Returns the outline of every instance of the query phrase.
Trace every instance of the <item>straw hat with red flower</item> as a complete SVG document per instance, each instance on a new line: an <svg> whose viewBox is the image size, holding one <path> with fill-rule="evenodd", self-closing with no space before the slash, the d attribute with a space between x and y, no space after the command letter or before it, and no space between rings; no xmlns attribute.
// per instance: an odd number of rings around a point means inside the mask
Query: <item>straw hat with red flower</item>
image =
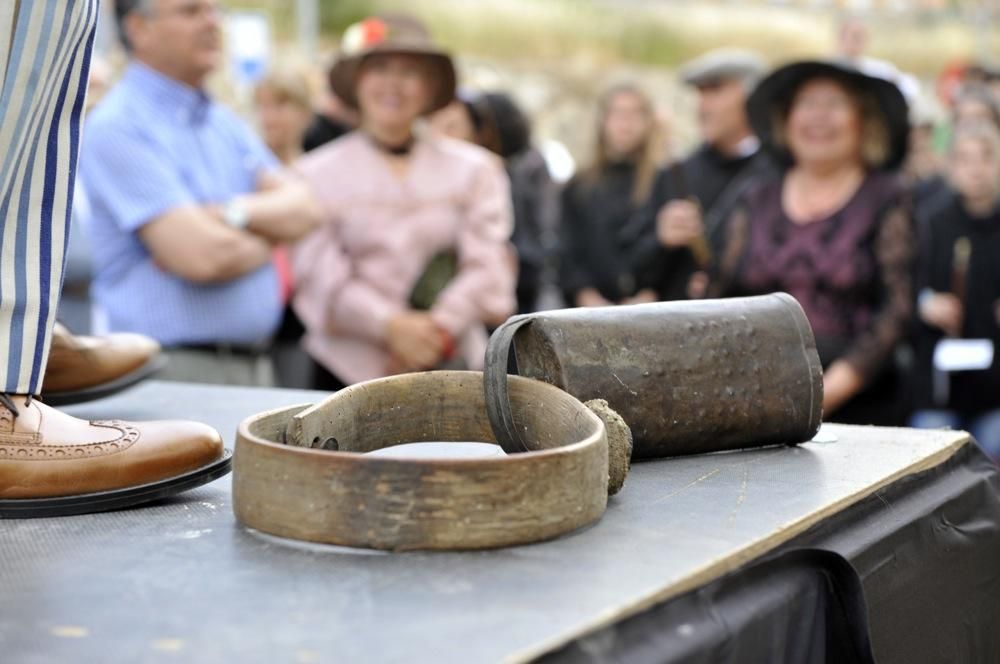
<svg viewBox="0 0 1000 664"><path fill-rule="evenodd" d="M456 74L453 62L449 54L434 43L426 27L418 20L408 15L392 14L371 17L350 26L343 35L340 54L329 75L330 84L335 94L350 108L357 109L356 83L360 66L367 57L377 54L403 54L419 56L426 59L430 68L434 91L427 113L431 113L447 106L455 98Z"/></svg>

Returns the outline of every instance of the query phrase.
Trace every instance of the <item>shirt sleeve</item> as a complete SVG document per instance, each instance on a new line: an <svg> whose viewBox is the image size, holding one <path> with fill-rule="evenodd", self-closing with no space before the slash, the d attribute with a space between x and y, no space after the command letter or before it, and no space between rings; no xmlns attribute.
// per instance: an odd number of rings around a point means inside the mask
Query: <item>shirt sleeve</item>
<svg viewBox="0 0 1000 664"><path fill-rule="evenodd" d="M561 195L561 216L559 226L559 244L558 248L560 288L568 306L575 306L576 296L583 288L594 287L595 281L587 271L586 258L583 247L586 230L582 228L583 221L577 207L577 188L581 186L579 180L574 179L565 186Z"/></svg>
<svg viewBox="0 0 1000 664"><path fill-rule="evenodd" d="M912 220L905 205L895 204L883 213L875 240L878 285L880 290L879 304L870 326L858 336L841 357L867 381L873 378L889 358L897 343L902 339L913 310L912 280L911 276L915 241Z"/></svg>
<svg viewBox="0 0 1000 664"><path fill-rule="evenodd" d="M687 247L668 248L661 245L657 230L659 212L664 206L678 198L674 192L673 180L669 175L672 169L662 169L658 172L649 200L637 214L642 218L641 231L632 240L627 249L631 265L637 280L637 290L653 289L660 300L688 299L687 286L692 275L699 269L692 253Z"/></svg>
<svg viewBox="0 0 1000 664"><path fill-rule="evenodd" d="M479 170L466 198L465 216L457 241L458 274L441 293L431 310L431 316L435 323L455 338L461 338L472 326L486 321L503 320L515 311L516 256L509 239L512 233L513 219L509 180L498 160L491 160Z"/></svg>
<svg viewBox="0 0 1000 664"><path fill-rule="evenodd" d="M737 284L739 267L748 248L749 238L750 215L746 200L742 199L727 216L724 222L724 228L720 234L719 241L712 251L713 258L709 267L709 285L706 295L711 298L731 297L740 294Z"/></svg>
<svg viewBox="0 0 1000 664"><path fill-rule="evenodd" d="M80 160L81 177L95 210L107 215L116 226L126 232L134 232L149 222L175 208L196 203L194 194L185 183L179 171L153 142L135 129L101 126L88 128L85 134Z"/></svg>
<svg viewBox="0 0 1000 664"><path fill-rule="evenodd" d="M325 334L345 335L380 343L384 342L387 323L391 317L403 309L402 305L393 302L372 285L354 276L353 264L340 239L336 220L332 220L300 242L293 251L293 269L295 284L294 308L307 328Z"/></svg>
<svg viewBox="0 0 1000 664"><path fill-rule="evenodd" d="M273 153L247 123L234 116L232 126L239 128L237 138L241 152L245 155L245 164L255 179L266 173L279 173L284 170L282 164Z"/></svg>

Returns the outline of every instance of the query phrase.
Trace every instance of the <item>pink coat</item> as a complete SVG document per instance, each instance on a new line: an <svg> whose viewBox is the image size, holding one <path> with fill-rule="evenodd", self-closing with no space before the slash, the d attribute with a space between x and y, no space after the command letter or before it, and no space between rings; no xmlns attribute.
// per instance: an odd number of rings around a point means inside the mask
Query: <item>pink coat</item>
<svg viewBox="0 0 1000 664"><path fill-rule="evenodd" d="M483 322L502 320L515 311L516 262L509 240L512 230L512 214L508 179L498 158L483 149L449 139L424 137L415 143L406 175L398 178L390 169L385 157L361 132L355 132L306 155L297 166L326 210L326 222L297 246L292 257L297 290L292 303L307 330L303 345L314 359L347 384L388 375L390 357L385 344L386 324L393 314L407 310L409 294L431 258L451 247L458 253L458 276L442 291L430 313L436 324L455 338L458 351L470 368L482 368L486 339Z"/></svg>

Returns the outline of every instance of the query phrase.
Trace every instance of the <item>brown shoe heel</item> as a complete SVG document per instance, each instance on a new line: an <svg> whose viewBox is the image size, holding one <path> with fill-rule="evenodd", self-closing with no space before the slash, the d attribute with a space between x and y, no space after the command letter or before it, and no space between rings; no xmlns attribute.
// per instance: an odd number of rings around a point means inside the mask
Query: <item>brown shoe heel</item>
<svg viewBox="0 0 1000 664"><path fill-rule="evenodd" d="M21 499L0 499L0 518L35 518L67 516L123 509L173 496L208 483L226 475L231 471L232 452L227 449L223 458L203 467L182 475L143 485L108 491L60 497Z"/></svg>

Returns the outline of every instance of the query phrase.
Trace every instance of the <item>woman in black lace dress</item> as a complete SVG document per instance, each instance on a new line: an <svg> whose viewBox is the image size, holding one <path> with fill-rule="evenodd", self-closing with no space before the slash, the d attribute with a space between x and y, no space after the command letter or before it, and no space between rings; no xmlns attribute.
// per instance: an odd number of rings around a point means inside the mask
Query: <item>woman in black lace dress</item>
<svg viewBox="0 0 1000 664"><path fill-rule="evenodd" d="M727 221L724 245L716 264L710 293L722 296L761 294L776 291L787 291L800 302L813 328L824 369L824 411L826 418L842 422L892 424L902 421L893 351L903 335L911 314L911 266L914 249L913 230L906 195L896 171L906 152L907 105L896 85L836 63L801 62L778 69L763 81L747 105L757 136L785 161L784 171L750 189Z"/></svg>

